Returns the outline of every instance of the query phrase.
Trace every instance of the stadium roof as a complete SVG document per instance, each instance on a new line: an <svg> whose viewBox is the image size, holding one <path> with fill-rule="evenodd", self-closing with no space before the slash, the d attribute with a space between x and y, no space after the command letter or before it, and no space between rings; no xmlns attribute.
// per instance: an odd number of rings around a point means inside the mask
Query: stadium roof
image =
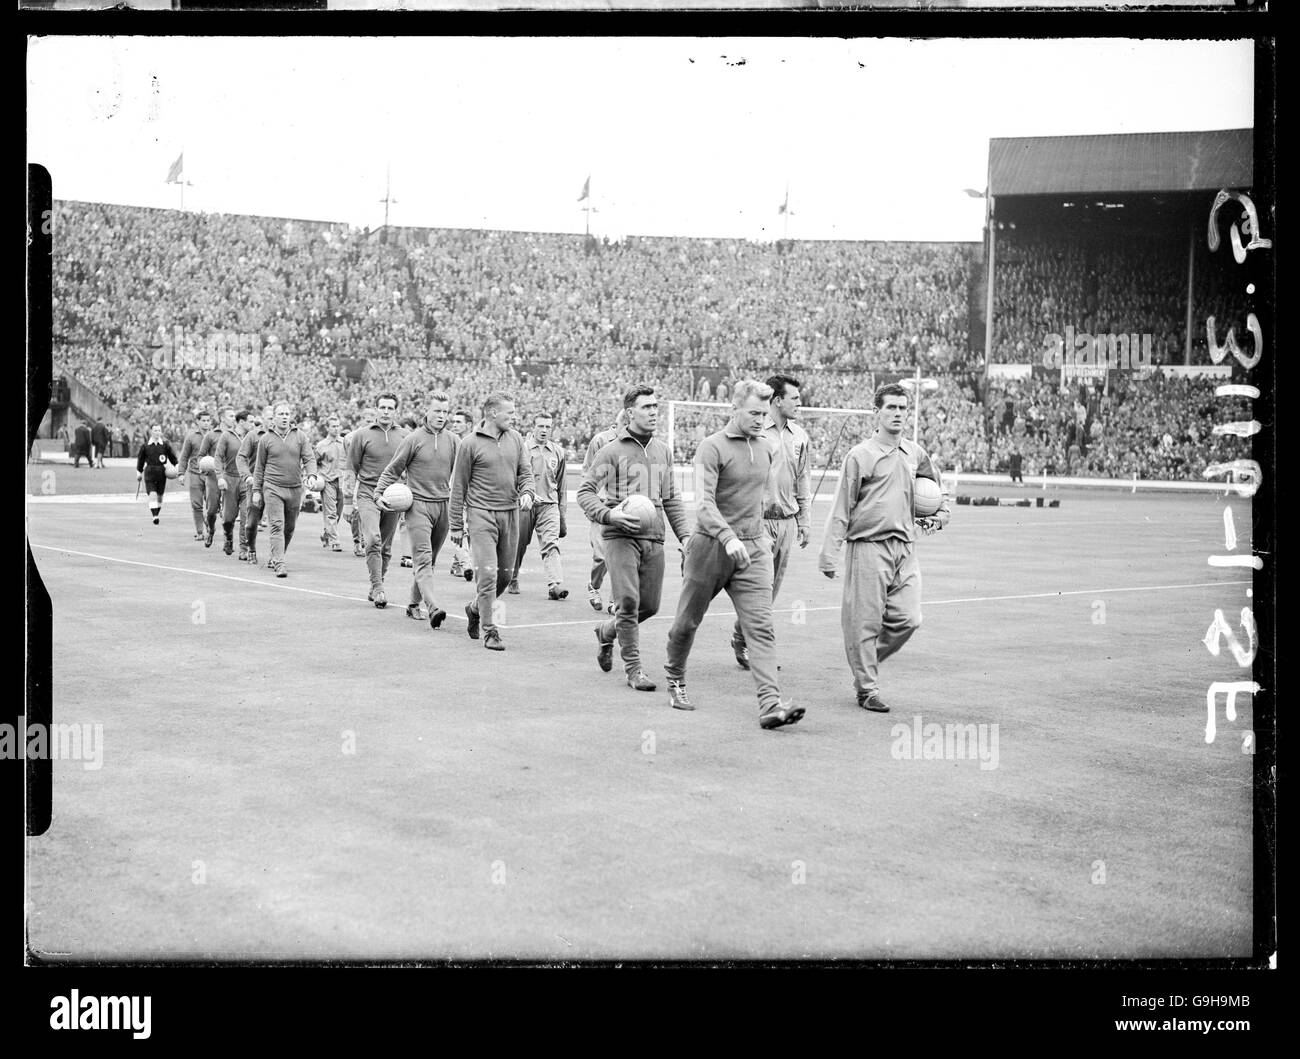
<svg viewBox="0 0 1300 1059"><path fill-rule="evenodd" d="M1253 129L1231 129L1210 131L990 139L990 191L994 196L1065 193L1205 191L1224 187L1249 188L1253 182Z"/></svg>

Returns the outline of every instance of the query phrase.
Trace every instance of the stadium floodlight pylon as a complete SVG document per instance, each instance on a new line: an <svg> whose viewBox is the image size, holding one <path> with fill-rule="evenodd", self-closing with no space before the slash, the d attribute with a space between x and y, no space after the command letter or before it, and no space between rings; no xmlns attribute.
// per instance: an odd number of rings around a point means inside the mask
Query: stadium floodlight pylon
<svg viewBox="0 0 1300 1059"><path fill-rule="evenodd" d="M809 432L813 445L812 461L813 499L819 493L828 473L838 472L842 458L851 446L874 429L875 409L802 406L798 422ZM713 430L721 429L734 409L730 402L714 402L691 400L668 400L667 405L667 442L673 455L679 492L694 492L693 469L689 459L683 464L677 465L676 435L682 423L682 411L705 410L704 422ZM826 431L817 431L814 424L823 417L844 417L837 426L828 425ZM859 429L850 434L848 429L856 423Z"/></svg>

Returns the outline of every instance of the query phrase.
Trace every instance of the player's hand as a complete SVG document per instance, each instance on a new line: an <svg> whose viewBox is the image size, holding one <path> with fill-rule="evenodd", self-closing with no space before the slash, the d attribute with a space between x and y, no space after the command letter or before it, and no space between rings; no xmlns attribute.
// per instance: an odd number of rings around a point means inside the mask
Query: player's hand
<svg viewBox="0 0 1300 1059"><path fill-rule="evenodd" d="M180 473L177 480L180 486L183 487L187 486L187 475L184 473Z"/></svg>
<svg viewBox="0 0 1300 1059"><path fill-rule="evenodd" d="M937 523L937 529L943 529L951 519L951 510L946 500L932 520Z"/></svg>
<svg viewBox="0 0 1300 1059"><path fill-rule="evenodd" d="M262 505L262 492L254 490L251 496L251 502L254 506L261 507Z"/></svg>
<svg viewBox="0 0 1300 1059"><path fill-rule="evenodd" d="M142 476L142 472L138 471L137 472L136 477L138 481L142 480L143 474Z"/></svg>
<svg viewBox="0 0 1300 1059"><path fill-rule="evenodd" d="M640 524L639 520L635 517L620 509L619 508L610 509L610 522L609 524L630 532L638 529Z"/></svg>
<svg viewBox="0 0 1300 1059"><path fill-rule="evenodd" d="M519 503L522 510L527 511L532 509L534 502L533 494L529 493L525 493L520 496Z"/></svg>
<svg viewBox="0 0 1300 1059"><path fill-rule="evenodd" d="M797 529L797 541L798 545L801 549L806 548L810 541L810 532L807 526L799 526Z"/></svg>
<svg viewBox="0 0 1300 1059"><path fill-rule="evenodd" d="M464 537L464 533L453 533L451 536L451 540L455 548L463 548Z"/></svg>
<svg viewBox="0 0 1300 1059"><path fill-rule="evenodd" d="M833 580L836 576L837 571L834 567L829 569L822 567L819 571L827 578Z"/></svg>
<svg viewBox="0 0 1300 1059"><path fill-rule="evenodd" d="M228 488L227 480L223 477L219 477L217 481L218 486L219 490L224 491Z"/></svg>
<svg viewBox="0 0 1300 1059"><path fill-rule="evenodd" d="M565 522L561 520L558 536L560 539L567 537L567 526Z"/></svg>
<svg viewBox="0 0 1300 1059"><path fill-rule="evenodd" d="M739 568L743 569L749 565L750 560L746 543L737 538L733 538L725 547L726 554L738 563Z"/></svg>
<svg viewBox="0 0 1300 1059"><path fill-rule="evenodd" d="M373 499L376 506L379 511L384 512L390 510L387 505L382 494L377 491L376 492Z"/></svg>

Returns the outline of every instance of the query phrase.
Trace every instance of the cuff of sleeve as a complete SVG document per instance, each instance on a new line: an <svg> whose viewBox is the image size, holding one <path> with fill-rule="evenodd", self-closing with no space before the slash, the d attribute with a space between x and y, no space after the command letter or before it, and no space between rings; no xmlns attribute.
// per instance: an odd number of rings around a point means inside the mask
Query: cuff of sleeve
<svg viewBox="0 0 1300 1059"><path fill-rule="evenodd" d="M739 539L735 533L729 529L727 529L718 538L719 542L724 549L733 541Z"/></svg>

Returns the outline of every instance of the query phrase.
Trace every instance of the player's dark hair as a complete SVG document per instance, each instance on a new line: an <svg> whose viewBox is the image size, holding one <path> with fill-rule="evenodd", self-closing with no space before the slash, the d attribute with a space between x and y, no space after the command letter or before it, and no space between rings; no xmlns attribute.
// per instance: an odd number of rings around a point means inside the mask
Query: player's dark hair
<svg viewBox="0 0 1300 1059"><path fill-rule="evenodd" d="M462 409L458 409L452 413L452 417L459 416L463 417L467 423L472 422L472 415L469 411Z"/></svg>
<svg viewBox="0 0 1300 1059"><path fill-rule="evenodd" d="M882 407L884 401L887 396L902 396L910 399L909 391L898 383L886 383L877 388L874 395L874 407L878 409Z"/></svg>
<svg viewBox="0 0 1300 1059"><path fill-rule="evenodd" d="M785 398L787 386L802 390L802 383L797 379L787 374L774 374L764 381L773 391L773 399Z"/></svg>
<svg viewBox="0 0 1300 1059"><path fill-rule="evenodd" d="M548 411L543 410L535 413L533 417L534 425L539 419L544 419L554 421L554 416Z"/></svg>
<svg viewBox="0 0 1300 1059"><path fill-rule="evenodd" d="M235 422L239 423L244 421L248 418L250 414L248 410L241 410L236 412L235 417Z"/></svg>
<svg viewBox="0 0 1300 1059"><path fill-rule="evenodd" d="M387 399L393 400L395 410L400 405L396 394L388 392L378 394L375 400L377 406L380 401Z"/></svg>
<svg viewBox="0 0 1300 1059"><path fill-rule="evenodd" d="M627 390L624 395L623 400L623 405L624 409L630 409L634 407L639 397L646 396L655 396L656 391L651 386L644 384L639 384Z"/></svg>

